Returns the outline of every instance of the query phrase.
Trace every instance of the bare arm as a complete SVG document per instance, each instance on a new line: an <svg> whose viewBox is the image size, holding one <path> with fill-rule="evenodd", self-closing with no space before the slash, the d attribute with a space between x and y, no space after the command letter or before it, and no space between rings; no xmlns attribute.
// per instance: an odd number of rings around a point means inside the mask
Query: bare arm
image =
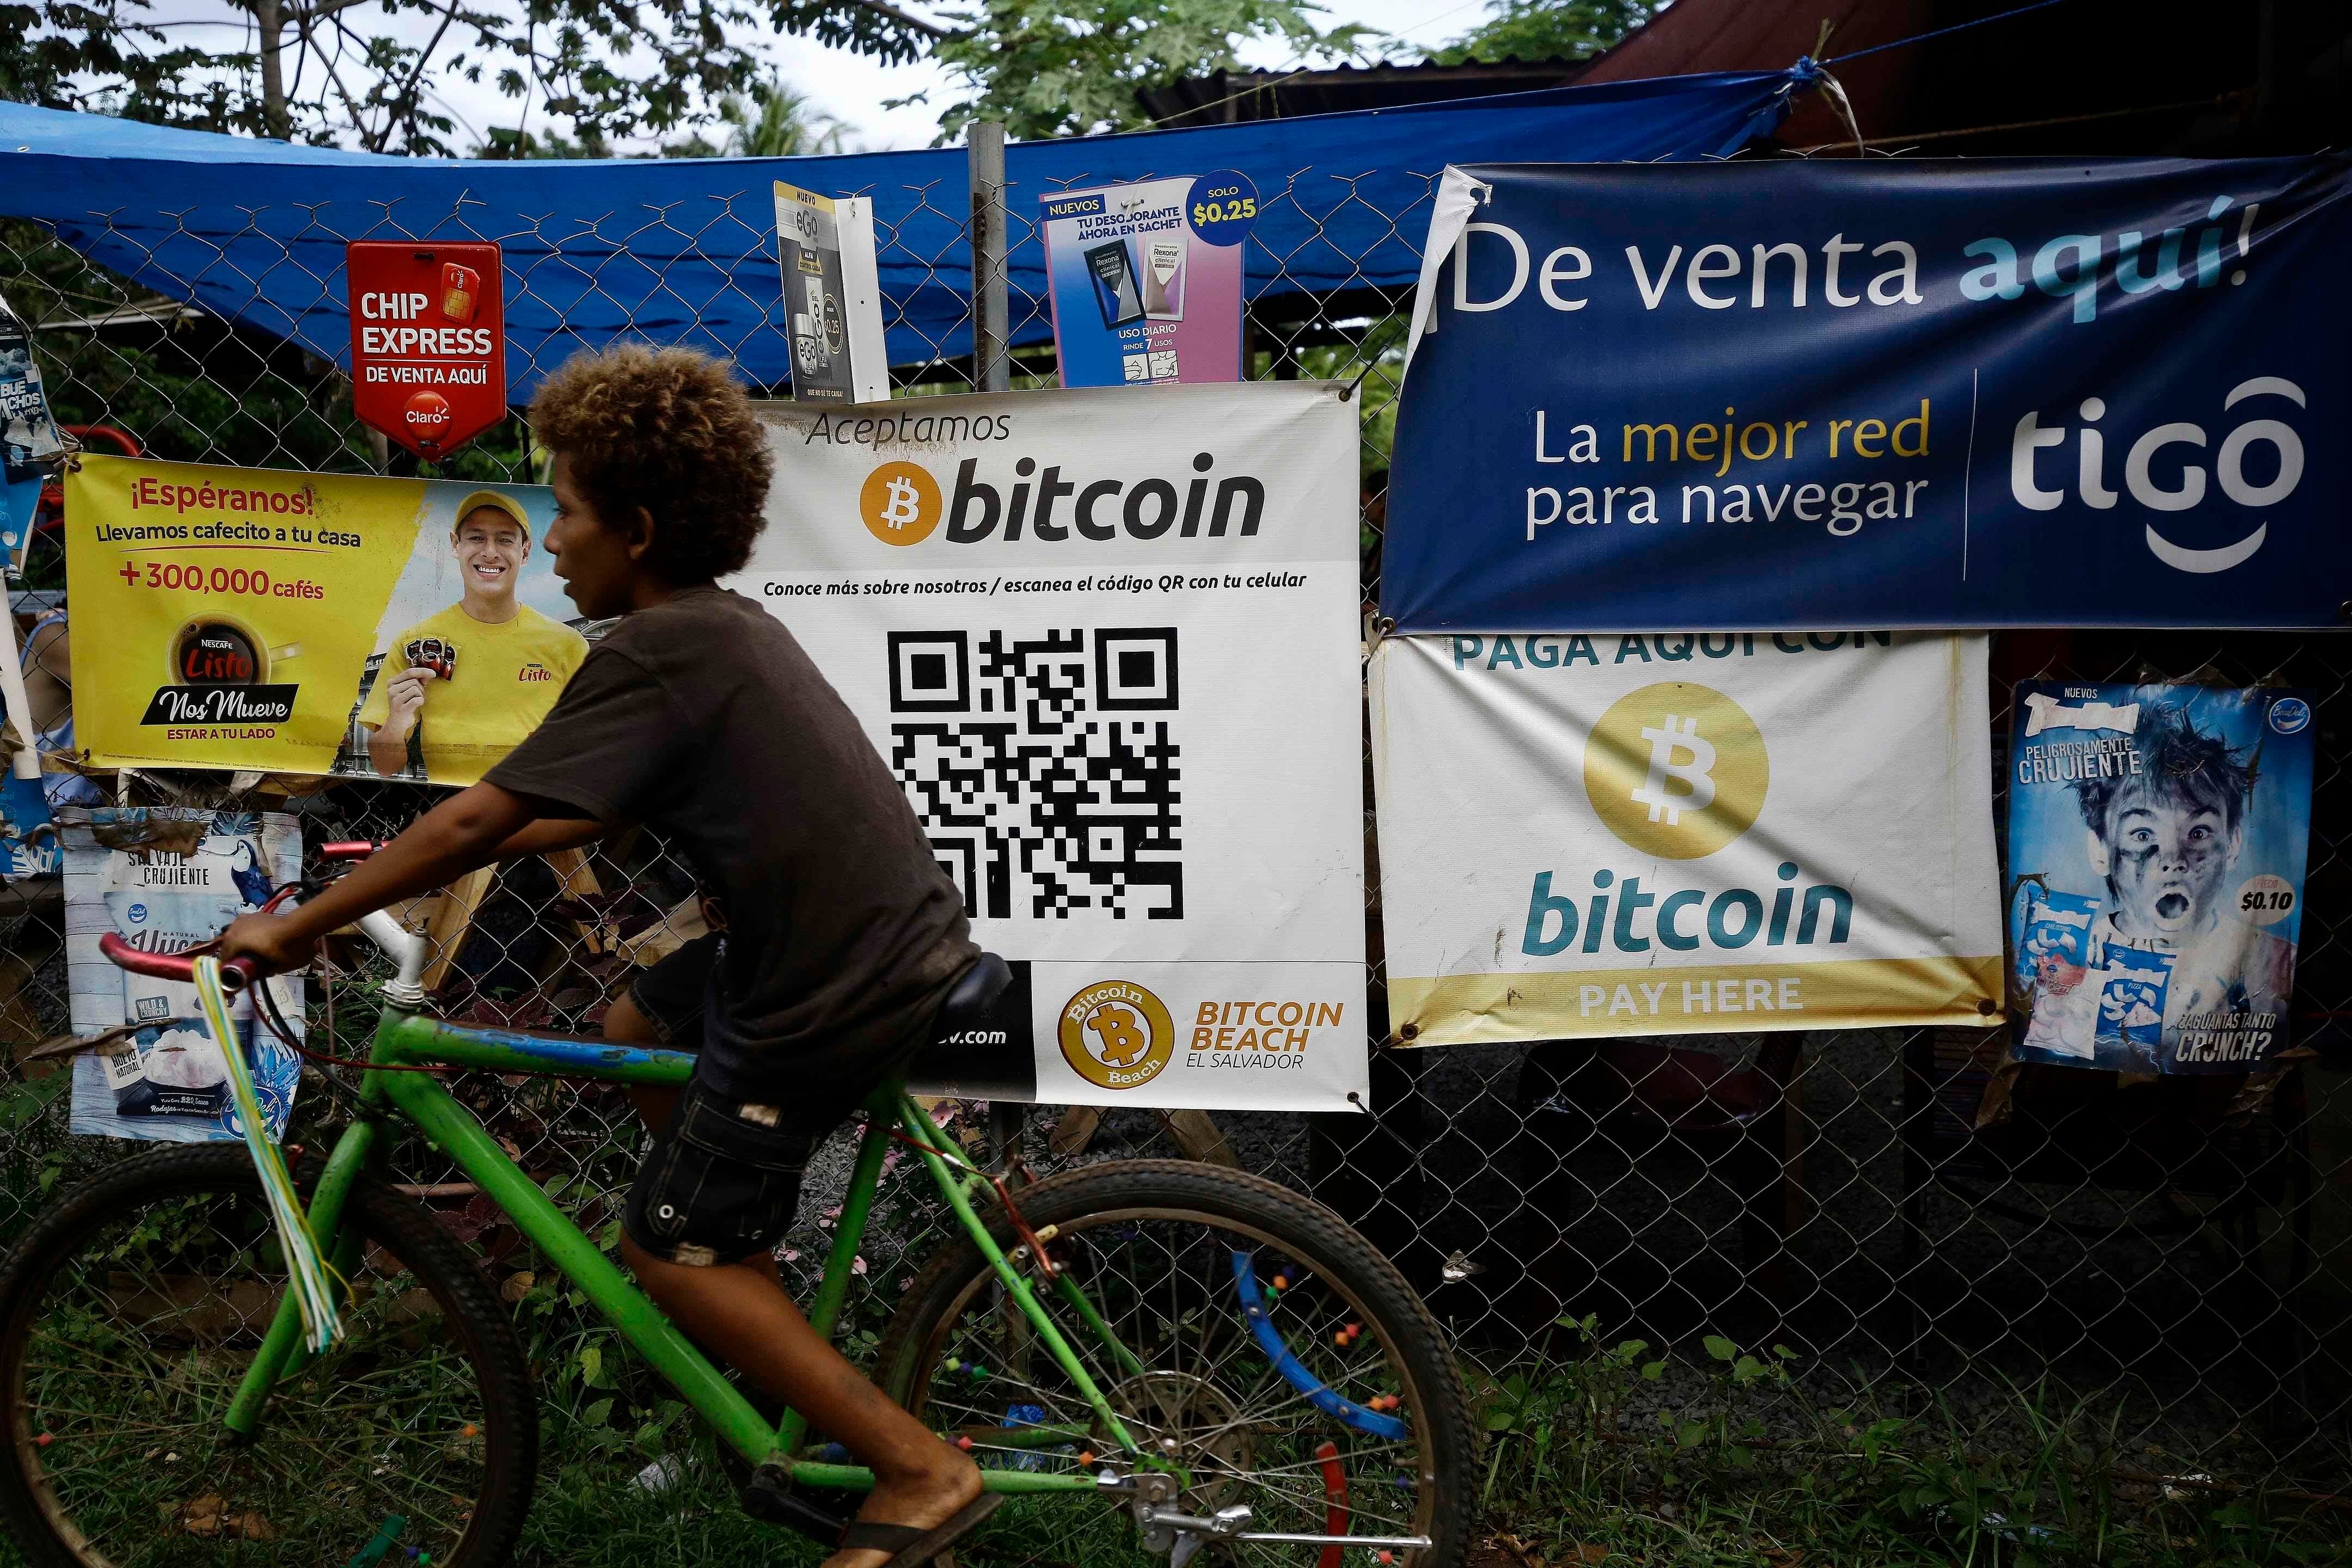
<svg viewBox="0 0 2352 1568"><path fill-rule="evenodd" d="M383 848L310 901L283 914L244 916L230 925L220 941L223 956L250 956L276 973L299 967L307 962L320 937L394 902L435 889L500 858L504 846L540 816L540 803L488 783L474 785L442 803Z"/></svg>
<svg viewBox="0 0 2352 1568"><path fill-rule="evenodd" d="M403 773L406 765L406 734L394 735L390 725L386 724L370 731L367 748L371 765L379 775L395 776Z"/></svg>
<svg viewBox="0 0 2352 1568"><path fill-rule="evenodd" d="M598 841L611 831L605 825L592 818L566 818L550 817L533 821L510 836L498 847L494 858L499 862L533 855L543 855L577 847Z"/></svg>
<svg viewBox="0 0 2352 1568"><path fill-rule="evenodd" d="M372 768L382 776L398 776L407 769L407 743L420 715L427 684L437 678L433 670L422 666L406 668L393 678L386 686L387 708L385 721L370 733L367 746Z"/></svg>

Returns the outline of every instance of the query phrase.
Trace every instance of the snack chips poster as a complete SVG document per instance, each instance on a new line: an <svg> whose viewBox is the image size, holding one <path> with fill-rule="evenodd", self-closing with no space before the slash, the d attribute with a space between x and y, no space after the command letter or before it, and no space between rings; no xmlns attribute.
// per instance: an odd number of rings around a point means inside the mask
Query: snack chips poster
<svg viewBox="0 0 2352 1568"><path fill-rule="evenodd" d="M113 1055L85 1053L74 1058L70 1128L76 1133L167 1142L223 1142L243 1137L220 1049L203 1022L194 986L130 973L105 959L99 940L110 931L145 951L174 954L209 940L238 916L257 910L277 888L300 876L301 837L299 821L290 815L131 808L93 810L90 822L65 828L69 1026L79 1036L136 1025ZM254 1020L253 1002L239 995L231 1008L271 1137L282 1138L299 1082L300 1059ZM299 1041L304 1028L303 979L292 974L268 980L273 1000Z"/></svg>
<svg viewBox="0 0 2352 1568"><path fill-rule="evenodd" d="M544 717L588 648L541 543L554 508L545 487L257 470L85 455L66 485L78 739L95 766L196 766L473 783Z"/></svg>
<svg viewBox="0 0 2352 1568"><path fill-rule="evenodd" d="M1244 242L1258 211L1255 187L1244 174L1223 172L1200 178L1176 178L1054 194L1040 200L1055 342L1064 387L1240 381Z"/></svg>
<svg viewBox="0 0 2352 1568"><path fill-rule="evenodd" d="M2311 693L2286 689L2034 681L2020 685L2010 748L2010 939L2018 1060L2144 1073L2237 1073L2263 1067L2286 1048L2305 870L2316 726Z"/></svg>

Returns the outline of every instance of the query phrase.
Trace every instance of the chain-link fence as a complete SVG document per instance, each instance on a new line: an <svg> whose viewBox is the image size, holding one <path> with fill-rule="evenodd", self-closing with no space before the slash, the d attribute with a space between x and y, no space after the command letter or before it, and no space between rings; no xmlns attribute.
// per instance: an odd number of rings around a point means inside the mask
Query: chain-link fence
<svg viewBox="0 0 2352 1568"><path fill-rule="evenodd" d="M1910 1414L1986 1447L2008 1442L2031 1407L2093 1411L2109 1463L2152 1484L2339 1488L2352 1407L2352 1278L2345 1268L2352 1118L2334 1020L2352 1006L2335 914L2348 904L2340 805L2352 804L2332 732L2323 732L2298 994L2301 1059L2252 1078L2123 1081L2105 1071L2000 1071L1998 1031L1814 1032L1423 1050L1387 1049L1376 1001L1373 1117L949 1109L950 1129L980 1150L1016 1149L1033 1171L1146 1150L1234 1159L1331 1204L1398 1258L1488 1383L1604 1333L1689 1349L1706 1336L1795 1352L1786 1403ZM93 449L137 449L171 458L351 472L413 471L350 418L350 385L333 367L264 334L129 288L30 224L0 222L0 283L36 331L56 412ZM457 1017L591 1029L630 972L694 933L693 878L651 835L634 834L571 863L520 862L411 913L435 934L437 1006ZM1244 331L1249 375L1361 380L1363 585L1374 598L1409 288L1366 275L1327 244L1310 257L1258 257ZM0 1087L0 1241L59 1184L135 1146L69 1136L59 1065L21 1058L66 1026L64 917L54 879L6 889L0 1000L11 1057ZM2028 677L2282 681L2315 689L2324 723L2344 689L2352 645L2315 637L2056 633L1997 637L1994 714ZM614 1086L474 1076L458 1089L515 1157L609 1240L641 1132ZM293 810L310 841L392 835L432 799L416 786L160 773L64 783L65 799ZM698 234L676 213L617 216L583 236L478 235L464 215L377 208L350 234L310 212L296 227L304 245L361 237L528 239L609 260L656 230L667 251L692 256ZM419 1144L396 1162L418 1195L481 1250L520 1312L555 1313L557 1284L487 1202ZM72 753L60 544L53 529L37 536L16 603L39 725L61 768ZM940 1229L912 1190L885 1199L849 1320L870 1336ZM363 1050L379 980L359 951L332 945L311 988L313 1041L333 1055ZM838 1138L815 1170L784 1263L812 1286L847 1161ZM1364 171L1302 168L1262 196L1314 216L1369 206ZM452 460L457 477L536 479L528 430L515 418ZM349 1068L306 1067L294 1139L318 1141L351 1106ZM884 258L970 299L967 246L916 256L886 228ZM903 395L970 389L975 356L939 353L894 373ZM1381 209L1387 243L1418 248L1434 172ZM1015 284L1001 334L1017 343L1049 309ZM1035 246L1034 190L1010 197L1010 254ZM1051 384L1050 348L1014 348L1012 385ZM966 192L913 191L916 211L961 217ZM264 208L251 232L289 232Z"/></svg>

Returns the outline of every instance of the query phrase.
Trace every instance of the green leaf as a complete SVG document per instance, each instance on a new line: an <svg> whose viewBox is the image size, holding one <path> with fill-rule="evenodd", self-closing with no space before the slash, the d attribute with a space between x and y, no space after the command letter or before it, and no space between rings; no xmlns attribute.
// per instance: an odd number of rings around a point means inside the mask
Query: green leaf
<svg viewBox="0 0 2352 1568"><path fill-rule="evenodd" d="M0 1095L0 1131L12 1131L37 1118L52 1100L71 1083L73 1075L68 1071L58 1071L42 1079L10 1087L5 1095Z"/></svg>
<svg viewBox="0 0 2352 1568"><path fill-rule="evenodd" d="M1493 0L1489 18L1446 45L1420 50L1431 60L1446 64L1517 58L1522 60L1581 60L1604 51L1649 19L1664 0Z"/></svg>
<svg viewBox="0 0 2352 1568"><path fill-rule="evenodd" d="M1729 1363L1739 1354L1738 1347L1732 1341L1718 1335L1710 1335L1704 1338L1703 1344L1707 1354L1717 1362Z"/></svg>
<svg viewBox="0 0 2352 1568"><path fill-rule="evenodd" d="M609 1421L614 1402L613 1398L607 1397L593 1403L583 1414L583 1420L585 1425L594 1427L605 1426Z"/></svg>

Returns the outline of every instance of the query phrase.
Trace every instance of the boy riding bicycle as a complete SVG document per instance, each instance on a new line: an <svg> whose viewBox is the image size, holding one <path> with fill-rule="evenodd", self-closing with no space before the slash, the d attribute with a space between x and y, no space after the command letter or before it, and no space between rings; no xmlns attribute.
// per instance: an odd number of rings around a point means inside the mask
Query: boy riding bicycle
<svg viewBox="0 0 2352 1568"><path fill-rule="evenodd" d="M639 1095L655 1133L627 1199L621 1253L647 1292L686 1331L872 1468L877 1484L826 1568L877 1568L929 1562L995 1506L975 1466L881 1394L812 1330L779 1280L772 1248L791 1223L811 1150L924 1043L943 999L977 961L959 893L939 866L898 784L844 703L781 623L714 580L741 568L760 531L773 461L749 398L717 362L686 350L625 347L575 358L543 384L530 411L533 435L552 452L557 516L545 542L568 595L585 617L622 617L583 663L541 725L477 784L447 799L349 876L291 912L239 919L223 936L223 950L281 972L303 965L323 934L495 861L590 843L625 822L651 826L685 854L724 915L725 937L691 944L640 977L606 1016L607 1036L698 1050L694 1079L681 1093Z"/></svg>

